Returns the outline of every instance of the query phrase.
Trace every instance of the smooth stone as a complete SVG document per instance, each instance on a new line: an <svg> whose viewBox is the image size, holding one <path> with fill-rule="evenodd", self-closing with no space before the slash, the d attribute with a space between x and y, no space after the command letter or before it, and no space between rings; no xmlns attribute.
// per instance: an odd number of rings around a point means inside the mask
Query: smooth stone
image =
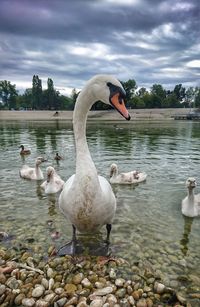
<svg viewBox="0 0 200 307"><path fill-rule="evenodd" d="M22 301L25 297L25 294L21 293L16 296L14 301L15 305L18 305L16 306L21 305Z"/></svg>
<svg viewBox="0 0 200 307"><path fill-rule="evenodd" d="M17 289L19 286L19 281L15 279L17 278L14 277L12 277L8 279L6 283L7 286L12 289Z"/></svg>
<svg viewBox="0 0 200 307"><path fill-rule="evenodd" d="M143 298L139 300L136 304L137 307L148 307L148 306L145 299L144 300Z"/></svg>
<svg viewBox="0 0 200 307"><path fill-rule="evenodd" d="M0 284L0 297L6 290L6 286L2 284L1 286Z"/></svg>
<svg viewBox="0 0 200 307"><path fill-rule="evenodd" d="M65 290L67 294L71 295L74 294L77 289L77 286L73 284L67 284L64 286L64 290Z"/></svg>
<svg viewBox="0 0 200 307"><path fill-rule="evenodd" d="M79 273L75 275L74 274L73 280L72 280L75 285L76 285L80 284L84 277L83 273Z"/></svg>
<svg viewBox="0 0 200 307"><path fill-rule="evenodd" d="M24 298L22 301L22 305L26 307L31 307L35 305L35 300L32 298Z"/></svg>
<svg viewBox="0 0 200 307"><path fill-rule="evenodd" d="M60 287L61 288L57 288L53 291L58 295L59 295L63 293L64 291L64 289Z"/></svg>
<svg viewBox="0 0 200 307"><path fill-rule="evenodd" d="M48 268L47 271L47 275L49 278L53 278L55 274L52 268Z"/></svg>
<svg viewBox="0 0 200 307"><path fill-rule="evenodd" d="M108 287L107 287L100 289L96 290L93 294L99 296L97 295L102 296L109 294L113 292L113 288L110 286Z"/></svg>
<svg viewBox="0 0 200 307"><path fill-rule="evenodd" d="M54 293L51 293L44 296L46 297L42 298L49 303L54 299L55 295Z"/></svg>
<svg viewBox="0 0 200 307"><path fill-rule="evenodd" d="M59 307L60 307L64 306L67 301L67 299L68 298L64 297L60 299L56 302Z"/></svg>
<svg viewBox="0 0 200 307"><path fill-rule="evenodd" d="M43 286L37 286L37 287L33 289L32 293L32 297L37 298L41 297L43 295L45 290Z"/></svg>
<svg viewBox="0 0 200 307"><path fill-rule="evenodd" d="M156 293L161 294L163 293L165 289L165 285L161 284L163 283L155 282L154 287L154 291L155 289Z"/></svg>
<svg viewBox="0 0 200 307"><path fill-rule="evenodd" d="M49 283L47 279L43 277L41 281L41 285L43 285L46 290L49 288Z"/></svg>
<svg viewBox="0 0 200 307"><path fill-rule="evenodd" d="M126 289L122 288L118 289L115 293L116 296L120 298L123 298L124 297L126 293Z"/></svg>
<svg viewBox="0 0 200 307"><path fill-rule="evenodd" d="M118 287L123 287L123 286L125 282L126 281L122 278L117 278L115 281L115 285Z"/></svg>
<svg viewBox="0 0 200 307"><path fill-rule="evenodd" d="M35 307L48 307L49 305L49 303L44 300L40 299L36 301Z"/></svg>
<svg viewBox="0 0 200 307"><path fill-rule="evenodd" d="M53 278L50 278L49 283L49 290L51 290L53 288L54 284L55 283Z"/></svg>
<svg viewBox="0 0 200 307"><path fill-rule="evenodd" d="M87 288L91 288L92 285L90 281L86 278L84 278L81 282L81 283L83 286L83 287Z"/></svg>
<svg viewBox="0 0 200 307"><path fill-rule="evenodd" d="M112 268L111 267L109 275L111 279L116 279L116 273L114 269Z"/></svg>
<svg viewBox="0 0 200 307"><path fill-rule="evenodd" d="M3 284L6 282L6 276L2 273L0 273L0 283Z"/></svg>
<svg viewBox="0 0 200 307"><path fill-rule="evenodd" d="M76 297L71 297L73 298L69 299L65 305L66 306L73 305L77 305L78 301L78 298Z"/></svg>
<svg viewBox="0 0 200 307"><path fill-rule="evenodd" d="M100 297L96 299L91 302L89 306L92 307L102 307L103 305L103 301Z"/></svg>
<svg viewBox="0 0 200 307"><path fill-rule="evenodd" d="M100 282L95 282L95 286L97 289L101 289L106 285L104 283Z"/></svg>
<svg viewBox="0 0 200 307"><path fill-rule="evenodd" d="M108 302L110 306L114 306L117 302L117 297L116 299L115 295L111 294L110 293L107 297L106 301Z"/></svg>

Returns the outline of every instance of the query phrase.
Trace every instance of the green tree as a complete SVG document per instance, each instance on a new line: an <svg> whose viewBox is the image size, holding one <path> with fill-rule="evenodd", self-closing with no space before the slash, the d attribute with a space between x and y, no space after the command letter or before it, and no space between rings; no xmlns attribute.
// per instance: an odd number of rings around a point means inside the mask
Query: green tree
<svg viewBox="0 0 200 307"><path fill-rule="evenodd" d="M176 84L173 91L177 98L179 102L182 102L184 100L185 96L185 88L181 85L183 84L178 84L177 86Z"/></svg>
<svg viewBox="0 0 200 307"><path fill-rule="evenodd" d="M130 107L131 105L131 101L134 96L135 96L135 92L137 88L136 81L133 79L129 79L128 81L124 82L120 81L123 87L126 92L126 100L127 104L126 102L127 107Z"/></svg>
<svg viewBox="0 0 200 307"><path fill-rule="evenodd" d="M34 75L32 81L32 108L35 109L41 109L42 103L42 83L41 79L39 79L38 75Z"/></svg>
<svg viewBox="0 0 200 307"><path fill-rule="evenodd" d="M71 94L71 98L74 104L75 104L77 98L79 94L79 92L77 92L77 91L74 87Z"/></svg>
<svg viewBox="0 0 200 307"><path fill-rule="evenodd" d="M1 98L3 103L5 107L10 109L13 108L15 109L16 107L16 98L18 95L18 93L16 89L16 85L11 84L11 82L6 80L2 81L0 81L0 98Z"/></svg>
<svg viewBox="0 0 200 307"><path fill-rule="evenodd" d="M47 83L47 103L48 109L55 109L55 94L53 80L50 78L48 78Z"/></svg>
<svg viewBox="0 0 200 307"><path fill-rule="evenodd" d="M162 106L162 102L166 97L166 91L163 87L163 86L159 84L155 84L151 87L151 91L153 102L154 107L159 108Z"/></svg>
<svg viewBox="0 0 200 307"><path fill-rule="evenodd" d="M200 105L200 87L196 87L195 90L195 107L198 107L199 109Z"/></svg>

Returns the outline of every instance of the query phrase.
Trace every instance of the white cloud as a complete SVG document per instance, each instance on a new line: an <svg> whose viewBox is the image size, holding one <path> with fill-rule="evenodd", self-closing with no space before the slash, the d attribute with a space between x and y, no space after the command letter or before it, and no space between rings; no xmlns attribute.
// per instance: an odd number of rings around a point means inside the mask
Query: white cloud
<svg viewBox="0 0 200 307"><path fill-rule="evenodd" d="M193 61L189 61L186 65L187 67L196 68L200 68L200 60L191 60Z"/></svg>

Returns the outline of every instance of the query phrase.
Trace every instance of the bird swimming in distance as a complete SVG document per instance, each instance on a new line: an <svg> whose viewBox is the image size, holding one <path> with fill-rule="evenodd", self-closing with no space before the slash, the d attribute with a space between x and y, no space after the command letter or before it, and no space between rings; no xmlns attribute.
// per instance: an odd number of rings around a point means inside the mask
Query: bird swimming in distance
<svg viewBox="0 0 200 307"><path fill-rule="evenodd" d="M191 177L189 177L186 181L186 186L188 190L188 194L182 201L182 205L181 210L183 215L189 217L196 217L200 215L200 194L194 194L194 190L197 185L196 180L195 178Z"/></svg>
<svg viewBox="0 0 200 307"><path fill-rule="evenodd" d="M116 209L116 199L109 182L103 177L99 175L91 156L88 146L86 136L86 124L88 113L94 103L99 100L114 107L125 119L130 120L130 116L124 102L126 94L120 82L112 76L108 75L96 75L88 81L78 96L76 102L73 114L73 127L75 140L76 156L76 167L75 174L70 177L65 184L59 198L59 206L64 215L70 220L73 228L73 232L72 241L58 250L58 255L63 255L69 253L74 254L76 251L76 230L83 233L96 233L102 226L106 225L107 233L106 241L109 245L110 234Z"/></svg>
<svg viewBox="0 0 200 307"><path fill-rule="evenodd" d="M31 151L29 149L25 149L24 145L20 145L19 149L20 148L21 148L20 155L27 155L31 154Z"/></svg>
<svg viewBox="0 0 200 307"><path fill-rule="evenodd" d="M36 161L35 162L35 166L34 168L30 167L27 165L23 165L23 166L19 172L21 178L33 180L43 180L44 178L43 172L42 171L39 166L40 166L41 163L47 161L42 157L37 157Z"/></svg>
<svg viewBox="0 0 200 307"><path fill-rule="evenodd" d="M63 160L63 157L58 154L58 152L57 152L54 158L54 160L60 161L58 160Z"/></svg>
<svg viewBox="0 0 200 307"><path fill-rule="evenodd" d="M119 173L118 170L117 164L113 163L110 168L110 183L113 184L133 184L140 183L146 180L147 176L147 174L143 172L137 171L139 170L134 170L129 172Z"/></svg>

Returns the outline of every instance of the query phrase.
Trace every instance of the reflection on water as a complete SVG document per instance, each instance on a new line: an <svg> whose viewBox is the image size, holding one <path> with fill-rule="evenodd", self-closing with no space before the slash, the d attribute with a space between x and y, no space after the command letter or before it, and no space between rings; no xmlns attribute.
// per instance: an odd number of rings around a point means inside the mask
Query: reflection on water
<svg viewBox="0 0 200 307"><path fill-rule="evenodd" d="M121 122L116 125L89 123L87 127L88 144L94 161L100 175L109 178L110 165L114 162L118 164L120 172L125 172L136 169L146 172L148 176L146 183L130 186L113 186L117 201L117 210L111 234L111 240L112 250L115 255L124 257L131 262L147 261L157 272L161 272L167 285L180 274L200 274L199 218L191 219L183 217L181 213L181 201L186 195L185 180L190 176L195 177L200 183L200 158L199 154L200 142L200 123L175 121L167 123L140 123L132 121L128 123ZM72 227L59 210L58 205L58 195L46 196L40 187L41 182L32 182L19 178L19 170L23 164L34 165L37 156L45 156L49 160L40 166L46 177L46 167L52 165L65 181L75 172L75 152L72 125L59 121L53 122L0 122L0 207L1 211L0 220L0 231L8 232L12 240L0 243L25 249L34 248L38 244L46 252L50 244L54 244L59 247L71 239ZM21 144L31 149L31 156L21 157L18 149ZM53 160L57 151L65 159L58 161ZM104 227L99 234L101 238L106 238L106 228Z"/></svg>
<svg viewBox="0 0 200 307"><path fill-rule="evenodd" d="M188 251L189 236L190 236L193 220L195 218L188 217L184 217L184 230L183 235L181 241L180 239L181 250L184 256L186 256Z"/></svg>

